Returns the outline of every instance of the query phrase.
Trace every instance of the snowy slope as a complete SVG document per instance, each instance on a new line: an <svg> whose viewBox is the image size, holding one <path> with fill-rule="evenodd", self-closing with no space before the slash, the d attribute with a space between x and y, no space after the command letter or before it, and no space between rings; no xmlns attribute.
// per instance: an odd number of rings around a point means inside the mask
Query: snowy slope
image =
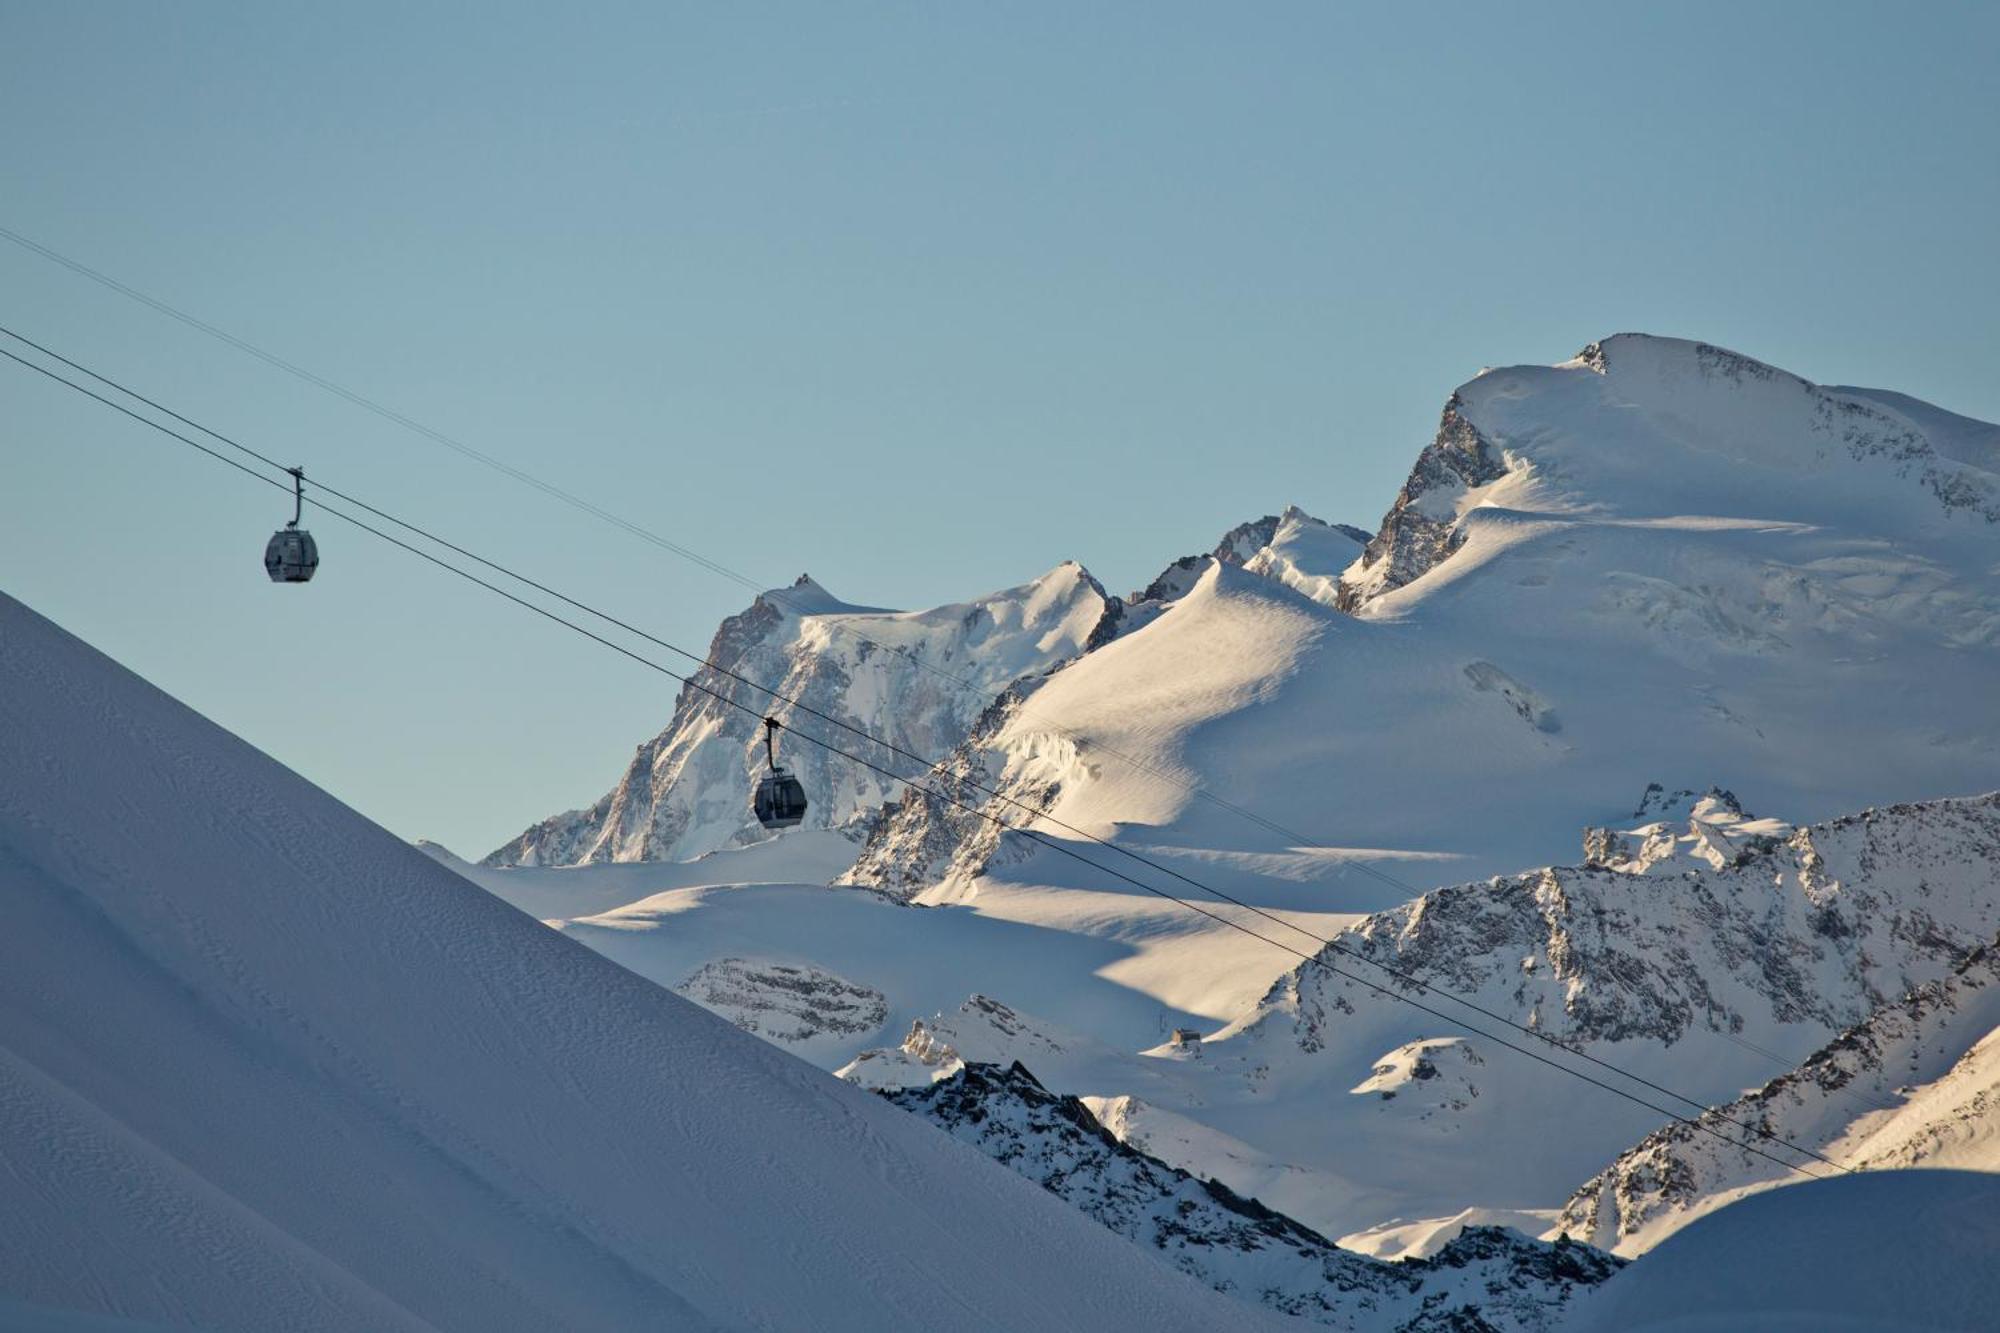
<svg viewBox="0 0 2000 1333"><path fill-rule="evenodd" d="M1565 1333L1965 1333L1992 1328L2000 1297L2000 1176L1944 1171L1876 1171L1760 1194L1699 1221L1580 1300Z"/></svg>
<svg viewBox="0 0 2000 1333"><path fill-rule="evenodd" d="M1110 1229L1159 1254L1196 1281L1326 1327L1352 1331L1488 1333L1550 1329L1559 1324L1574 1298L1615 1273L1615 1261L1584 1246L1540 1243L1504 1230L1486 1229L1459 1236L1426 1259L1398 1265L1354 1255L1279 1213L1153 1159L1108 1133L1079 1099L1051 1094L1019 1062L1008 1067L974 1063L937 1082L883 1093L890 1099L1050 1190Z"/></svg>
<svg viewBox="0 0 2000 1333"><path fill-rule="evenodd" d="M1852 1169L1935 1167L2000 1171L2000 948L1981 949L1946 975L1887 1005L1813 1054L1799 1068L1720 1108L1710 1125L1752 1125ZM1799 1183L1801 1177L1768 1160L1676 1124L1658 1130L1584 1185L1566 1205L1557 1224L1562 1231L1627 1255L1642 1253L1690 1222L1754 1190ZM1832 1175L1834 1168L1785 1152L1815 1174Z"/></svg>
<svg viewBox="0 0 2000 1333"><path fill-rule="evenodd" d="M676 986L709 959L775 946L786 960L887 992L891 1014L875 1034L797 1048L868 1087L923 1087L969 1062L1027 1062L1050 1088L1082 1096L1104 1126L1166 1164L1212 1179L1372 1254L1428 1254L1470 1222L1546 1230L1577 1183L1657 1127L1660 1117L1545 1070L1475 1034L1492 1021L1466 1012L1463 1026L1405 1007L1354 983L1295 968L1237 1022L1221 1027L1147 1007L1147 992L1185 985L1107 923L1133 924L1107 895L1076 889L1047 892L1041 925L1028 927L983 910L994 899L1020 910L1026 900L987 881L970 904L911 910L879 897L822 889L684 891L568 927L622 963ZM1596 861L1434 892L1407 906L1349 921L1340 943L1679 1090L1726 1103L1902 995L1960 971L1963 957L2000 928L2000 796L1892 807L1802 828L1740 813L1725 797L1657 792L1646 811L1679 816L1595 834ZM1976 1071L1912 1096L1893 1133L1913 1143L1942 1143L1935 1158L1884 1156L1886 1161L1982 1162L1983 1137L1951 1138L1950 1127L1980 1124L1985 1075ZM1886 1057L1884 1078L1934 1077L1991 1026L1971 1015L1927 1047L1922 1070ZM1186 1022L1207 1040L1166 1043L1164 1028ZM1059 916L1063 904L1104 914L1096 922ZM1214 933L1204 947L1242 946L1246 936ZM1808 1116L1783 1132L1818 1133ZM1033 996L1030 1012L998 997ZM832 1017L848 1002L829 991Z"/></svg>
<svg viewBox="0 0 2000 1333"><path fill-rule="evenodd" d="M1124 606L1071 561L1030 583L969 602L918 612L883 611L843 604L803 575L792 588L767 593L720 627L695 682L757 711L753 716L693 687L683 687L667 729L641 747L616 787L591 807L547 819L484 859L492 865L557 866L607 861L680 860L767 837L748 812L747 793L766 762L757 715L770 713L899 772L924 770L895 752L941 757L961 741L970 725L1008 683L1072 659L1116 631ZM812 792L808 828L846 827L865 820L896 788L885 777L793 740L781 756ZM887 743L880 746L772 699L745 681L756 682Z"/></svg>
<svg viewBox="0 0 2000 1333"><path fill-rule="evenodd" d="M219 1329L608 1329L730 1327L1227 1327L1256 1321L962 1146L601 959L498 902L8 599L0 599L0 882L10 911L0 950L0 1311L69 1311L53 1327L91 1328L90 1314Z"/></svg>

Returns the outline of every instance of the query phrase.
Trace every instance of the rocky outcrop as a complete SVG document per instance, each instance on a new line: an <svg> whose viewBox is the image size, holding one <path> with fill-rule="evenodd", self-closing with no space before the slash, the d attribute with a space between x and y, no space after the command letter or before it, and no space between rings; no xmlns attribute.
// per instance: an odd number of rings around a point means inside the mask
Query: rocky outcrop
<svg viewBox="0 0 2000 1333"><path fill-rule="evenodd" d="M1854 460L1886 460L1893 464L1900 475L1914 475L1947 512L1966 512L1990 522L2000 522L2000 476L1976 466L1969 466L1943 456L1926 436L1905 419L1878 404L1815 388L1815 431L1835 441Z"/></svg>
<svg viewBox="0 0 2000 1333"><path fill-rule="evenodd" d="M1570 1045L1648 1041L1670 1046L1695 1033L1735 1036L1789 1023L1816 1026L1829 1034L1863 1021L1877 1008L1943 976L2000 930L2000 793L1986 796L1883 807L1790 831L1783 839L1751 832L1736 839L1720 837L1721 811L1703 806L1682 834L1653 829L1657 844L1641 864L1558 867L1430 892L1335 936L1337 966L1352 972L1360 959L1378 962L1402 976L1385 982L1414 994L1434 983ZM1342 1014L1386 1001L1356 982L1309 967L1289 972L1240 1030L1278 1024L1308 1053L1322 1049Z"/></svg>
<svg viewBox="0 0 2000 1333"><path fill-rule="evenodd" d="M836 882L872 888L906 900L933 886L969 882L1000 854L1009 830L1031 824L1035 813L1049 808L1061 792L1058 782L1010 775L1003 757L990 744L1021 706L1028 681L1009 686L981 715L964 741L918 785L908 787L884 805L850 870Z"/></svg>
<svg viewBox="0 0 2000 1333"><path fill-rule="evenodd" d="M1370 599L1414 581L1450 555L1462 541L1456 526L1458 503L1473 489L1492 483L1507 471L1499 450L1463 415L1461 398L1455 393L1446 405L1434 441L1423 451L1377 533L1370 539L1355 568L1343 578L1336 605L1343 611L1354 611Z"/></svg>
<svg viewBox="0 0 2000 1333"><path fill-rule="evenodd" d="M872 1033L882 1026L889 1010L883 992L819 968L798 964L730 957L707 962L674 989L743 1029L789 1049L809 1044L824 1038L843 1039Z"/></svg>

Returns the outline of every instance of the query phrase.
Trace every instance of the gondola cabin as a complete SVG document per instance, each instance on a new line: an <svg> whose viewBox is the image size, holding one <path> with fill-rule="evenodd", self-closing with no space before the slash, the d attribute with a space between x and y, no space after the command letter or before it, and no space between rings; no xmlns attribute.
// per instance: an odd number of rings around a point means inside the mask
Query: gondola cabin
<svg viewBox="0 0 2000 1333"><path fill-rule="evenodd" d="M310 581L320 563L315 541L309 532L299 528L287 527L274 533L267 544L264 559L265 568L271 581L279 583L302 583Z"/></svg>
<svg viewBox="0 0 2000 1333"><path fill-rule="evenodd" d="M784 768L775 768L760 779L753 796L752 806L755 816L764 828L774 830L797 826L803 821L808 805L807 797L802 784Z"/></svg>
<svg viewBox="0 0 2000 1333"><path fill-rule="evenodd" d="M274 583L304 583L310 581L319 565L317 546L309 531L299 526L302 516L303 468L289 468L294 481L295 501L294 517L287 525L274 533L267 543L264 560L267 575Z"/></svg>
<svg viewBox="0 0 2000 1333"><path fill-rule="evenodd" d="M768 770L759 780L752 794L752 811L762 827L769 831L798 826L803 820L809 804L803 785L786 769L775 763L775 737L782 724L773 716L764 720Z"/></svg>

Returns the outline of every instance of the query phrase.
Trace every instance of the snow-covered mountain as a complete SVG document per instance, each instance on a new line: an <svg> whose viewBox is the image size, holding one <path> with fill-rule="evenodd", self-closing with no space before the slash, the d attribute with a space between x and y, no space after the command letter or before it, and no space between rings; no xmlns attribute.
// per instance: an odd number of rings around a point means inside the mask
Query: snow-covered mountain
<svg viewBox="0 0 2000 1333"><path fill-rule="evenodd" d="M766 837L749 813L746 794L767 763L757 716L770 713L862 753L871 762L919 777L925 768L902 755L941 756L962 741L969 726L1008 683L1053 669L1111 637L1119 627L1125 606L1075 563L1063 563L1031 583L968 602L910 614L842 604L805 575L791 587L760 595L747 610L724 621L691 685L682 687L667 728L640 748L617 786L591 807L546 819L484 859L491 865L565 865L613 861L680 860ZM876 773L795 741L784 745L781 759L812 792L808 827L862 827L896 787ZM777 703L749 682L766 686L823 717ZM717 695L746 704L754 713L725 704Z"/></svg>
<svg viewBox="0 0 2000 1333"><path fill-rule="evenodd" d="M1357 884L1350 863L1373 858L1412 886L1563 860L1579 828L1622 819L1647 789L1727 787L1807 821L1874 804L1991 788L2000 744L2000 446L2000 430L1887 391L1825 388L1713 345L1621 334L1560 365L1488 371L1450 394L1437 432L1372 538L1291 510L1234 528L1209 555L1183 558L1131 600L1111 596L1074 564L980 601L922 612L878 613L840 604L807 580L726 621L712 648L716 666L778 689L946 769L937 785L1013 819L1029 808L1151 854L1201 858L1210 875L1256 879L1250 858L1344 848L1319 867L1332 892ZM668 729L642 748L616 789L590 808L546 821L487 858L492 865L680 859L762 837L742 807L760 759L754 718L685 690ZM906 891L977 878L1004 842L992 828L792 738L786 750L815 796L811 821L870 838L851 880ZM870 756L916 778L926 766L885 750ZM713 670L702 682L734 695L756 692Z"/></svg>
<svg viewBox="0 0 2000 1333"><path fill-rule="evenodd" d="M1460 387L1380 527L1366 539L1293 510L1244 524L1126 599L1098 596L1095 629L995 666L924 723L938 765L918 791L827 787L835 832L806 830L720 852L704 886L684 864L464 870L620 962L873 1087L923 1089L968 1063L1021 1063L1146 1153L1373 1253L1428 1256L1470 1223L1553 1224L1565 1199L1660 1127L1663 1115L1581 1086L1506 1050L1497 1037L1575 1058L1415 988L1443 1019L1299 962L1329 940L1705 1103L1730 1103L1926 987L1942 987L2000 928L2000 809L2000 728L2000 430L1885 391L1826 388L1707 344L1623 334L1560 365L1489 371ZM1905 1108L1882 1160L1916 1160L1934 1139L1973 1161L1981 1139L1951 1129L1985 1101L1977 1016L1927 1038L1922 1066L1883 1085ZM1653 1201L1637 1156L1605 1205L1590 1234L1631 1251L1757 1179L1688 1157L1698 1189ZM613 802L569 823L589 836L527 857L547 863L651 856L644 841L603 842ZM710 846L746 841L747 726L709 792L731 828ZM802 884L728 885L735 857L813 864ZM779 671L844 613L773 629ZM1872 1133L1811 1113L1798 1133ZM828 679L875 679L826 653ZM1203 916L1106 871L1203 904ZM633 893L611 910L607 875Z"/></svg>
<svg viewBox="0 0 2000 1333"><path fill-rule="evenodd" d="M961 1064L947 1079L883 1092L892 1101L1051 1191L1084 1213L1208 1286L1320 1325L1344 1330L1404 1333L1526 1333L1558 1327L1575 1296L1612 1276L1618 1261L1585 1246L1541 1243L1502 1228L1468 1228L1427 1258L1396 1264L1351 1253L1280 1213L1151 1158L1108 1132L1078 1098L1050 1093L1024 1065Z"/></svg>
<svg viewBox="0 0 2000 1333"><path fill-rule="evenodd" d="M2000 474L1992 473L1991 429L1888 395L1826 389L1707 344L1621 335L1560 366L1489 371L1451 394L1438 434L1360 558L1335 570L1322 541L1184 569L1170 609L1030 687L982 739L975 777L1064 823L1222 878L1219 888L1256 890L1252 859L1312 848L1350 849L1353 859L1403 857L1388 869L1414 888L1566 859L1579 828L1628 818L1648 787L1737 790L1757 805L1810 821L1884 802L1991 789L2000 737ZM990 833L888 819L876 834L970 884L998 845ZM895 852L863 857L859 879L894 886ZM1327 865L1328 896L1358 883ZM1039 871L1007 864L995 876L1012 882Z"/></svg>
<svg viewBox="0 0 2000 1333"><path fill-rule="evenodd" d="M1545 1230L1576 1183L1656 1128L1665 1117L1560 1076L1501 1044L1524 1045L1659 1104L1665 1094L1578 1059L1580 1051L1710 1104L1763 1084L1846 1029L1948 980L1957 995L1971 985L1966 961L2000 930L2000 795L1897 806L1799 828L1744 813L1727 794L1656 793L1647 810L1677 817L1591 832L1594 860L1435 891L1347 926L1323 955L1347 976L1298 965L1232 1024L1139 1051L1072 1028L1091 1011L1027 973L994 994L1040 994L1056 1019L1029 1016L988 995L915 1022L900 1045L865 1051L841 1073L871 1087L925 1086L969 1062L1027 1062L1049 1086L1084 1096L1105 1126L1173 1166L1213 1179L1371 1253L1420 1253L1467 1220L1497 1219ZM1983 1052L1945 1084L1910 1095L1897 1141L1922 1139L1945 1165L1983 1160L1984 1139L1957 1131L1984 1105ZM1992 1028L1983 1010L1969 1010L1946 1032L1927 1035L1921 1069L1897 1052L1871 1074L1886 1087L1938 1077ZM1664 1211L1713 1206L1701 1181L1708 1141L1695 1138ZM1647 1144L1619 1197L1630 1216L1650 1215ZM1813 1146L1847 1131L1814 1113L1771 1128ZM1606 1246L1623 1240L1611 1212L1601 1227L1576 1232ZM1757 1158L1720 1150L1718 1178ZM1403 1004L1377 987L1419 1000L1436 1014ZM1660 1141L1677 1154L1686 1136L1668 1132ZM1459 1007L1439 987L1489 1012ZM871 975L849 955L848 976Z"/></svg>
<svg viewBox="0 0 2000 1333"><path fill-rule="evenodd" d="M805 575L789 588L765 593L719 628L695 687L682 689L667 729L640 748L618 785L592 806L546 819L483 859L492 866L557 866L611 862L683 860L766 837L748 816L744 792L765 763L758 725L751 715L715 699L712 690L789 721L903 775L922 778L927 766L911 756L940 760L991 724L1032 682L1152 619L1215 564L1244 566L1332 603L1339 574L1368 540L1362 530L1322 522L1294 507L1231 529L1210 553L1180 558L1146 589L1124 598L1108 594L1081 566L1067 562L1027 585L922 612L885 611L843 604ZM784 760L816 793L808 825L866 833L880 807L904 795L898 784L795 740L785 746ZM777 704L748 682L767 685L814 712Z"/></svg>
<svg viewBox="0 0 2000 1333"><path fill-rule="evenodd" d="M0 987L0 1324L31 1329L404 1330L823 1328L1262 1327L1267 1316L1204 1289L966 1147L540 927L7 598L0 600Z"/></svg>

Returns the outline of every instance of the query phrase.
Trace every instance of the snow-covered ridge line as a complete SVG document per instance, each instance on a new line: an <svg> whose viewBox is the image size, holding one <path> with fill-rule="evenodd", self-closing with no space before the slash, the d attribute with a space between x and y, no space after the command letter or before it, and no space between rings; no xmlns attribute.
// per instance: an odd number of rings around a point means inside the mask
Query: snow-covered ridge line
<svg viewBox="0 0 2000 1333"><path fill-rule="evenodd" d="M1543 784L1574 825L1606 816L1548 782L1551 759L1612 764L1608 744L1641 702L1683 714L1633 747L1647 777L1721 775L1725 753L1748 770L1725 775L1767 794L1796 769L1824 773L1820 756L1794 764L1841 710L1833 692L1782 689L1785 666L1810 661L1857 693L1879 694L1871 663L1938 680L1949 697L1974 654L2000 648L2000 598L1991 551L2000 510L2000 430L1882 391L1828 389L1710 344L1621 333L1560 366L1495 369L1459 387L1378 530L1355 550L1356 530L1322 523L1294 508L1238 526L1206 555L1183 557L1133 599L1111 597L1076 565L972 603L904 614L845 607L814 587L810 615L761 600L717 635L716 660L930 759L944 760L1009 686L1035 696L1007 730L1012 743L1046 731L1111 760L1043 792L1094 828L1174 819L1185 798L1139 779L1178 768L1176 723L1151 726L1142 746L1106 745L1096 716L1044 717L1044 683L1069 681L1107 649L1141 641L1149 651L1119 654L1127 677L1178 656L1215 661L1271 648L1233 625L1204 625L1199 636L1165 631L1214 571L1243 572L1386 626L1421 613L1423 641L1360 640L1350 661L1326 666L1355 715L1436 728L1487 756L1495 776ZM488 859L521 864L677 859L758 838L739 797L756 765L754 721L684 695L671 726L641 750L616 789L588 810L547 820ZM1910 700L1903 746L1874 746L1897 766L1803 804L1788 797L1817 785L1794 779L1771 798L1805 818L1884 799L1975 786L1940 721L1951 710ZM895 785L812 754L794 754L815 796L810 822L866 838ZM1526 717L1539 736L1490 735L1433 687L1439 671ZM1411 800L1392 798L1362 822L1369 844L1420 849ZM935 827L920 842L923 866L976 869L983 856L949 850ZM1349 718L1317 707L1327 752L1355 748ZM1577 700L1574 664L1596 657L1612 663ZM890 868L876 855L866 877L914 882L929 870ZM1544 861L1553 851L1521 846L1492 868ZM1358 839L1323 835L1280 811L1280 823L1335 846ZM1576 791L1604 791L1606 780L1576 772ZM1384 758L1375 745L1352 759L1381 772ZM1230 784L1270 786L1253 766ZM1255 831L1238 828L1225 847L1256 842ZM1274 692L1233 696L1237 710Z"/></svg>
<svg viewBox="0 0 2000 1333"><path fill-rule="evenodd" d="M1989 682L2000 669L2000 527L1954 497L2000 490L2000 476L1980 470L2000 430L1878 393L1875 405L1704 343L1619 334L1563 366L1491 370L1452 393L1437 432L1368 548L1341 567L1346 535L1294 511L1242 526L1209 555L1179 561L1145 592L1171 612L1140 617L1112 643L1032 683L1024 709L991 736L992 756L959 756L1072 826L1141 842L1240 856L1297 847L1367 847L1463 858L1465 877L1560 860L1579 825L1609 826L1648 780L1680 788L1722 779L1795 819L1821 819L1870 804L1991 787L2000 708ZM967 824L961 856L941 822L929 822L907 883L937 872L963 881L990 863ZM1355 620L1309 621L1264 592L1276 584ZM1066 737L1079 762L1052 765L1047 736ZM895 878L877 856L869 882Z"/></svg>
<svg viewBox="0 0 2000 1333"><path fill-rule="evenodd" d="M1967 512L2000 523L2000 429L1888 391L1822 387L1792 373L1713 344L1624 332L1586 346L1575 358L1553 367L1519 367L1485 372L1451 394L1434 440L1421 455L1377 533L1341 580L1336 603L1349 612L1420 578L1459 550L1469 537L1466 515L1490 501L1488 493L1504 480L1530 481L1548 470L1533 422L1519 430L1507 407L1523 381L1547 383L1551 375L1584 373L1602 400L1620 408L1647 408L1684 393L1690 382L1738 390L1748 416L1788 414L1808 422L1812 449L1769 455L1757 460L1812 471L1823 470L1836 449L1854 464L1886 463L1897 480L1914 478L1946 513ZM1724 423L1697 419L1680 424L1696 438ZM1601 493L1578 497L1586 505L1609 499Z"/></svg>

